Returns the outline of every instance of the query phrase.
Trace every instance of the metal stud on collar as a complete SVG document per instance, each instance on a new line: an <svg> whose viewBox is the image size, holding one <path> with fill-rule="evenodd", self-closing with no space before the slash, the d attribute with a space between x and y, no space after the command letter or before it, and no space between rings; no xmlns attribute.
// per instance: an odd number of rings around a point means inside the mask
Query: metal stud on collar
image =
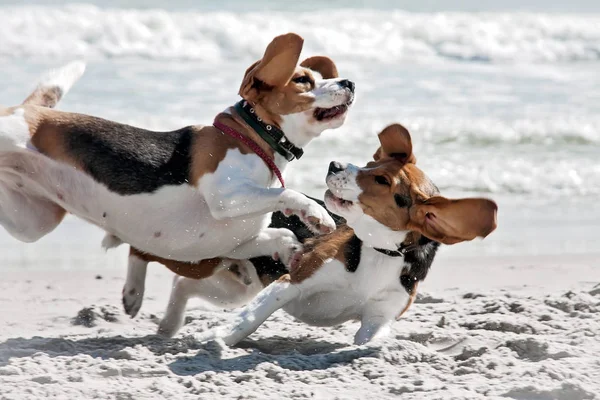
<svg viewBox="0 0 600 400"><path fill-rule="evenodd" d="M271 125L267 125L265 124L268 131L269 131L274 128L271 128ZM262 122L262 118L257 116L256 119L258 122ZM251 114L254 114L254 108L251 108L250 111ZM244 106L245 105L249 103L244 102Z"/></svg>

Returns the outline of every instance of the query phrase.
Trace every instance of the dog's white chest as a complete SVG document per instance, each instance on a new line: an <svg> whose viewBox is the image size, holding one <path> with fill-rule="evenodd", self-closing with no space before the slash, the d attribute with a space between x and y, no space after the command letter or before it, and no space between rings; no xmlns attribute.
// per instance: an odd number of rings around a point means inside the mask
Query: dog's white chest
<svg viewBox="0 0 600 400"><path fill-rule="evenodd" d="M343 264L337 260L330 260L311 277L300 284L302 295L285 306L285 310L296 318L313 325L327 326L339 324L349 320L359 319L366 313L376 313L394 318L408 303L410 296L400 282L400 276L403 266L402 259L391 259L378 253L376 255L364 254L355 272L348 272Z"/></svg>

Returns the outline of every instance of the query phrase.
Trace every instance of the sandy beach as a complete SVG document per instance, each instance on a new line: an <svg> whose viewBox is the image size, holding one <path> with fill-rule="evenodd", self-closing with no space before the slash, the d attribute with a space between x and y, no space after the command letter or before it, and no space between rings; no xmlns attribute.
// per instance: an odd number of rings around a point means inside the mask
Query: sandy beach
<svg viewBox="0 0 600 400"><path fill-rule="evenodd" d="M192 335L225 323L233 314L192 300L188 313L188 322L175 338L167 340L153 335L168 299L170 272L155 263L150 268L146 299L139 316L132 320L118 307L124 271L117 268L89 271L50 271L46 269L4 272L0 288L0 315L4 325L0 333L0 398L17 400L51 398L70 399L190 399L195 398L270 399L295 398L336 399L392 398L421 399L596 399L600 390L600 317L600 270L597 256L450 258L440 255L416 302L403 319L395 323L390 335L366 346L351 345L355 322L331 328L315 328L297 322L280 310L254 334L233 349L217 341L198 343ZM79 312L87 307L87 313L78 319Z"/></svg>
<svg viewBox="0 0 600 400"><path fill-rule="evenodd" d="M395 121L409 128L419 166L447 197L489 197L498 203L498 229L485 239L441 248L416 302L386 337L364 346L351 345L357 322L325 329L306 326L279 310L259 330L233 349L218 341L200 343L193 336L226 323L234 314L196 301L189 302L187 323L173 340L154 335L167 304L173 275L159 264L150 266L144 305L135 320L122 312L121 292L126 272L126 247L105 253L99 247L104 232L70 216L53 232L32 245L19 242L0 230L0 400L79 399L137 400L142 399L472 399L579 400L600 399L600 201L600 73L600 3L596 0L426 1L343 0L290 2L270 0L216 2L183 0L0 0L0 105L16 105L28 95L44 72L74 60L86 60L88 70L59 106L61 110L92 115L152 130L175 130L187 125L208 123L235 101L245 69L262 56L266 45L275 36L292 30L305 38L302 58L323 54L333 58L341 75L356 82L357 99L342 129L328 131L304 149L306 154L286 171L286 186L315 197L323 197L327 165L333 160L364 166L378 146L377 131Z"/></svg>

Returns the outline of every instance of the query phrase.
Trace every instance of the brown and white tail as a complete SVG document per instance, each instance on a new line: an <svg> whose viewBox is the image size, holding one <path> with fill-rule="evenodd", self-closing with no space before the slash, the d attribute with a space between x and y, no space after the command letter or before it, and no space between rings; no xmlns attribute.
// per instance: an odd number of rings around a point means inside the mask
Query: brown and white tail
<svg viewBox="0 0 600 400"><path fill-rule="evenodd" d="M47 73L40 82L32 94L24 101L22 105L30 105L54 108L61 99L81 76L85 70L85 64L80 61L76 61L54 70ZM0 108L0 153L7 151L23 150L29 147L28 145L31 133L25 114L25 107L19 106L5 109Z"/></svg>
<svg viewBox="0 0 600 400"><path fill-rule="evenodd" d="M36 89L27 98L23 103L25 105L36 105L50 108L54 108L64 95L69 91L72 86L83 74L85 70L85 63L81 61L74 61L62 67L49 71L40 81Z"/></svg>

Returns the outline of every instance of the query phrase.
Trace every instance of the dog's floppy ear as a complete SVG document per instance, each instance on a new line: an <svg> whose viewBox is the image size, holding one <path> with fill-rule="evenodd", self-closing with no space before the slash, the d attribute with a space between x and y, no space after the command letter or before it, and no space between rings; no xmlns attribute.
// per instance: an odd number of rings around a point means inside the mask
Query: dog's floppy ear
<svg viewBox="0 0 600 400"><path fill-rule="evenodd" d="M469 198L453 200L438 196L430 198L423 203L413 205L410 209L410 220L408 225L409 229L418 231L430 239L446 244L453 244L474 239L476 237L485 237L495 230L497 225L497 206L494 201L482 198Z"/></svg>
<svg viewBox="0 0 600 400"><path fill-rule="evenodd" d="M394 158L404 163L416 163L416 159L412 152L412 143L410 134L406 128L399 124L392 124L384 129L378 136L381 145L373 156L375 162L384 157Z"/></svg>
<svg viewBox="0 0 600 400"><path fill-rule="evenodd" d="M383 157L384 157L383 151L381 147L379 147L374 154L373 157L374 160L377 161Z"/></svg>
<svg viewBox="0 0 600 400"><path fill-rule="evenodd" d="M285 86L291 79L295 71L303 45L303 39L298 35L293 33L289 33L274 38L272 42L268 45L262 59L256 62L247 70L238 94L245 98L257 96L253 92L261 89Z"/></svg>
<svg viewBox="0 0 600 400"><path fill-rule="evenodd" d="M339 77L336 65L331 59L325 56L314 56L304 60L300 65L307 68L320 73L323 79L331 79Z"/></svg>

